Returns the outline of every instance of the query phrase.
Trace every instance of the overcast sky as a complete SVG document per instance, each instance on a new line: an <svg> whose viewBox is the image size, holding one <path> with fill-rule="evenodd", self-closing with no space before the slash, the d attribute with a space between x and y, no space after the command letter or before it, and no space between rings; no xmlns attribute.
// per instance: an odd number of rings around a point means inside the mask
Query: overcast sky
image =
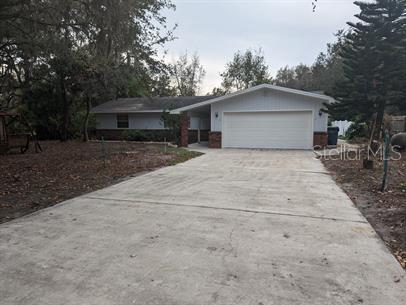
<svg viewBox="0 0 406 305"><path fill-rule="evenodd" d="M346 27L346 21L353 20L353 15L358 12L352 0L318 0L318 5L315 13L312 12L312 0L187 0L173 0L177 10L166 13L169 25L178 24L175 34L178 38L167 45L167 60L172 61L187 50L189 54L197 52L206 71L206 75L201 94L205 94L221 83L219 74L223 71L226 64L237 50L256 49L262 47L273 76L279 68L288 65L296 65L300 63L312 64L320 51L324 51L328 42L334 41L334 33L338 30Z"/></svg>

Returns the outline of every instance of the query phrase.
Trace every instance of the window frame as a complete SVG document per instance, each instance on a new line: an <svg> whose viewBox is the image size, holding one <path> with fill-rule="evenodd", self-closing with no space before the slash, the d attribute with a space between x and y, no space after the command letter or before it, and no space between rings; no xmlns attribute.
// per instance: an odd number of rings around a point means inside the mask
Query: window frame
<svg viewBox="0 0 406 305"><path fill-rule="evenodd" d="M129 129L129 115L127 114L117 114L116 117L116 128L119 129Z"/></svg>

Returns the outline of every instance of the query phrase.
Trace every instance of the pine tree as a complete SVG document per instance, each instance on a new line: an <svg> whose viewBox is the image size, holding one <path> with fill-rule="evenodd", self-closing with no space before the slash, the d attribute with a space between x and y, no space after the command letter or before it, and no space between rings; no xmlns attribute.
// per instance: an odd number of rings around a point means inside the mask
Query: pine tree
<svg viewBox="0 0 406 305"><path fill-rule="evenodd" d="M405 63L406 51L405 37L406 13L406 0L377 0L373 2L364 2L358 1L354 4L360 7L361 13L355 16L360 20L356 23L348 23L351 29L347 35L345 44L341 55L343 59L344 79L335 85L333 92L337 102L327 106L329 114L335 119L344 119L368 122L374 117L370 131L375 130L373 138L377 139L382 125L384 114L389 108L403 109L405 104L406 92L406 67Z"/></svg>

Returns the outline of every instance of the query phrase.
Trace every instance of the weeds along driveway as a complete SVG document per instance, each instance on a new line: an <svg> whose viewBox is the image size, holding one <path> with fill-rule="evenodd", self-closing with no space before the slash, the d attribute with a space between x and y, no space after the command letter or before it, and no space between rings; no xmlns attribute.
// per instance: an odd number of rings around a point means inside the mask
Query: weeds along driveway
<svg viewBox="0 0 406 305"><path fill-rule="evenodd" d="M297 151L210 150L207 154L176 166L164 168L93 193L67 201L56 206L0 226L0 304L160 304L312 304L377 304L399 305L406 303L406 280L404 271L346 195L335 183L311 152Z"/></svg>
<svg viewBox="0 0 406 305"><path fill-rule="evenodd" d="M131 142L117 142L111 141L103 142L93 141L85 142L76 140L64 142L56 141L41 141L43 152L37 153L32 149L24 154L0 155L0 223L8 221L58 203L111 185L126 179L131 175L135 175L188 160L197 154L183 149L166 147L162 145Z"/></svg>

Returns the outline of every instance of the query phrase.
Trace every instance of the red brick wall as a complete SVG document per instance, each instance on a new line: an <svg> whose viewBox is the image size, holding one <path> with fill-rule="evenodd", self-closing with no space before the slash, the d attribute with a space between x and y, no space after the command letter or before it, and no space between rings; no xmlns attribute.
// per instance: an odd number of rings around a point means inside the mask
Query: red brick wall
<svg viewBox="0 0 406 305"><path fill-rule="evenodd" d="M189 132L188 128L189 126L189 122L190 118L188 117L186 113L180 115L180 146L183 147L188 147L189 139Z"/></svg>
<svg viewBox="0 0 406 305"><path fill-rule="evenodd" d="M197 130L188 130L189 118L186 116L182 116L181 119L181 143L180 143L182 147L187 147L189 143L193 143L197 142ZM201 131L201 141L209 141L209 148L221 148L222 132L217 132ZM99 138L102 136L107 140L120 140L124 139L123 134L124 130L96 130L96 137ZM313 143L314 146L318 146L321 148L327 147L327 139L328 137L327 132L314 132ZM162 133L162 130L158 131Z"/></svg>
<svg viewBox="0 0 406 305"><path fill-rule="evenodd" d="M190 144L199 142L198 141L198 130L189 130L188 133L188 143ZM209 138L209 131L207 130L200 130L200 141L203 142L208 142Z"/></svg>
<svg viewBox="0 0 406 305"><path fill-rule="evenodd" d="M162 129L157 129L153 130L153 129L144 130L122 129L98 129L91 133L91 138L101 139L102 136L106 140L129 140L127 132L139 131L145 135L147 141L152 141L161 142L165 141L171 142L175 142L176 138L170 130Z"/></svg>
<svg viewBox="0 0 406 305"><path fill-rule="evenodd" d="M113 129L99 129L95 130L95 136L97 139L101 139L102 136L105 140L124 140L124 132L127 130Z"/></svg>
<svg viewBox="0 0 406 305"><path fill-rule="evenodd" d="M209 148L221 148L222 133L220 132L209 132Z"/></svg>
<svg viewBox="0 0 406 305"><path fill-rule="evenodd" d="M313 141L313 145L317 148L322 148L326 147L328 142L327 143L328 136L327 132L314 132Z"/></svg>

